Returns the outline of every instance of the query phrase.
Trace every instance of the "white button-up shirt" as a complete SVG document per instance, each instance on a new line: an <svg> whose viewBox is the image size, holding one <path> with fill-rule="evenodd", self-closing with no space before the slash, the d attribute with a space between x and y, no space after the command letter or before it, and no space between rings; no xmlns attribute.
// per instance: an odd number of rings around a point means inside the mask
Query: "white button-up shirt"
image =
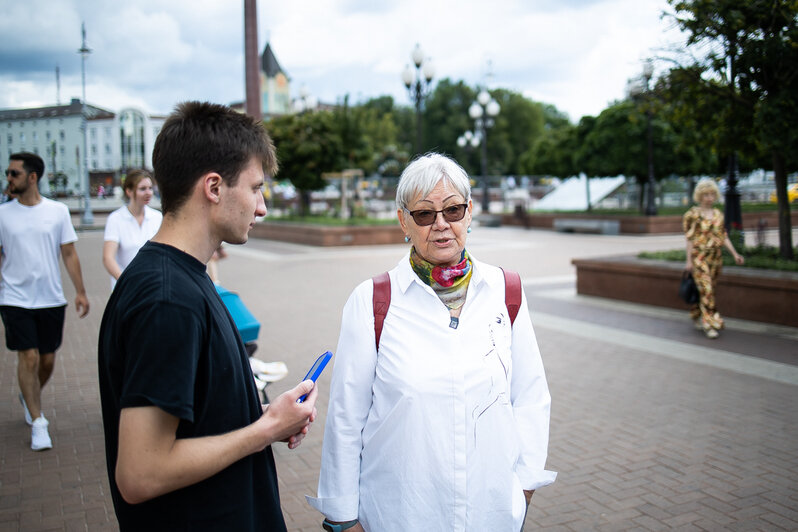
<svg viewBox="0 0 798 532"><path fill-rule="evenodd" d="M474 269L457 329L450 328L450 314L433 290L412 272L407 254L391 272L391 301L377 353L375 342L371 279L357 286L345 306L335 362L324 436L318 498L307 497L310 504L334 522L359 518L366 531L422 530L471 531L518 531L523 523L525 507L524 491L552 484L557 474L545 470L549 429L550 396L525 296L515 323L511 328L505 302L504 278L500 269L474 260Z"/></svg>
<svg viewBox="0 0 798 532"><path fill-rule="evenodd" d="M115 258L121 270L125 269L135 257L141 247L156 234L161 224L163 216L161 212L145 205L143 221L140 225L137 220L129 210L127 206L123 206L112 212L107 219L104 234L104 240L116 242L118 246ZM116 281L111 275L111 288L115 287Z"/></svg>

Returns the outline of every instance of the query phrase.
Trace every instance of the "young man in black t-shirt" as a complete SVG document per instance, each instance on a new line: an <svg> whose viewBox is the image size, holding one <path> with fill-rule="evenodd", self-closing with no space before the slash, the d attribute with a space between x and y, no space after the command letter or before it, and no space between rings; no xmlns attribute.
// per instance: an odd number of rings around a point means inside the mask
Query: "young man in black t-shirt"
<svg viewBox="0 0 798 532"><path fill-rule="evenodd" d="M99 344L99 372L108 472L117 516L122 530L285 530L270 444L284 440L292 448L298 446L315 418L316 388L307 380L261 408L245 349L233 322L205 271L206 263L222 242L245 243L256 218L266 213L261 189L265 172L274 173L277 165L273 146L262 125L223 106L193 102L183 104L167 119L154 145L153 164L164 216L161 229L123 272L106 307L101 326ZM309 392L306 402L296 403L297 398Z"/></svg>

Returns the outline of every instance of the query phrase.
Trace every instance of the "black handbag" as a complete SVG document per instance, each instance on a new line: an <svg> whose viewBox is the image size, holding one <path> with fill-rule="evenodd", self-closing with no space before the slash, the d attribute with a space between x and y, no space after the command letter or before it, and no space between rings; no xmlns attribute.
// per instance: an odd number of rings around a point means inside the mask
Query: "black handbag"
<svg viewBox="0 0 798 532"><path fill-rule="evenodd" d="M698 289L691 272L684 270L679 288L679 297L688 304L691 305L698 303L700 298Z"/></svg>

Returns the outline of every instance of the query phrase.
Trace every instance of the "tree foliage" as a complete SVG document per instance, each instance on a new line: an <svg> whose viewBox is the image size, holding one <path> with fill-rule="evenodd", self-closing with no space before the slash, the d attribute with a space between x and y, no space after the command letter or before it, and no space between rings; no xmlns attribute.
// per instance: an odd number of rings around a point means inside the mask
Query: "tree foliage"
<svg viewBox="0 0 798 532"><path fill-rule="evenodd" d="M671 71L670 83L681 90L670 91L675 114L687 128L697 115L706 120L703 130L717 153L741 152L754 160L764 152L771 156L779 205L779 228L780 250L785 258L793 258L791 226L786 190L788 168L795 168L795 147L798 143L795 125L798 121L798 0L669 0L676 22L687 35L687 46L707 51L687 65Z"/></svg>
<svg viewBox="0 0 798 532"><path fill-rule="evenodd" d="M309 193L324 187L326 183L322 177L322 173L342 170L344 159L344 147L339 130L336 126L333 113L326 111L319 111L278 117L269 122L267 126L276 148L280 168L279 177L289 179L299 192L302 199L302 207L303 213L309 205Z"/></svg>

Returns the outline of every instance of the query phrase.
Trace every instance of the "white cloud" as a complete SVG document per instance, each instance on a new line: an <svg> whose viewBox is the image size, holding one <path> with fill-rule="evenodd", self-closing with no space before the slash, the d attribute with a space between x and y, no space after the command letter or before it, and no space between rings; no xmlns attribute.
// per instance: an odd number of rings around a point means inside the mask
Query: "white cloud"
<svg viewBox="0 0 798 532"><path fill-rule="evenodd" d="M492 62L492 85L514 90L568 112L574 121L584 114L597 114L611 101L623 97L627 79L639 73L642 60L671 37L659 15L667 6L666 0L495 0L491 3L474 0L406 0L402 2L354 0L297 0L290 2L263 0L258 4L260 50L268 38L281 65L292 78L295 90L304 84L321 101L334 102L349 93L356 101L389 93L399 104L410 104L399 75L418 41L436 66L436 79L447 77L474 85L485 82L486 62ZM93 104L112 109L135 105L160 114L170 111L178 101L200 98L225 103L243 100L243 2L220 2L213 0L133 0L116 4L99 0L29 0L25 2L0 1L6 5L0 29L7 37L0 53L0 108L55 103L55 64L61 66L62 102L80 94L80 22L85 20L92 54L87 61L87 98ZM21 20L36 20L36 32L32 32Z"/></svg>

